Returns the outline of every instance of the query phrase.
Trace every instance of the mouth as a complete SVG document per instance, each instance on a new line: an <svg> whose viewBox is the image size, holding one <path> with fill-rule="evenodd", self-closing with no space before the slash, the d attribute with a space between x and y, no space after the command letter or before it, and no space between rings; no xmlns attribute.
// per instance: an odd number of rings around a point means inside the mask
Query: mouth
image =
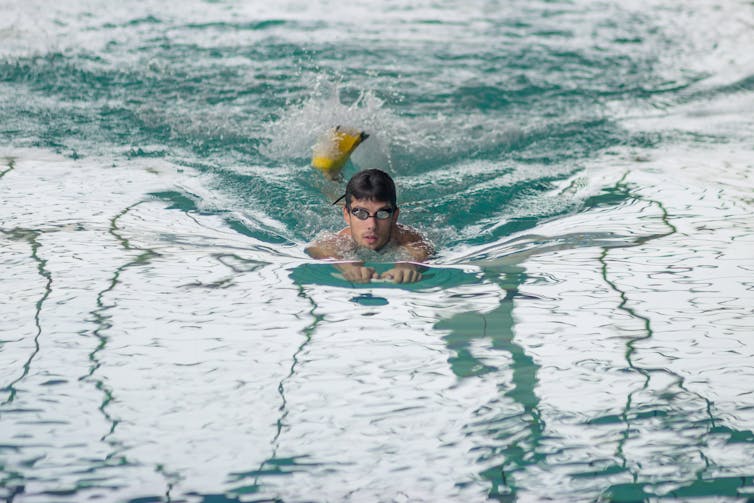
<svg viewBox="0 0 754 503"><path fill-rule="evenodd" d="M373 245L377 243L378 239L379 238L375 235L367 235L362 238L365 244L369 245Z"/></svg>

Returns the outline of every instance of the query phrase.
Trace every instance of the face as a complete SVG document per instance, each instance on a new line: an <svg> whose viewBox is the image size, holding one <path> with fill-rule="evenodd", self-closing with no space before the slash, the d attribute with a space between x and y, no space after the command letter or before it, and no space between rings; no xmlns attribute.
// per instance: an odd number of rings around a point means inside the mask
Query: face
<svg viewBox="0 0 754 503"><path fill-rule="evenodd" d="M383 248L390 241L393 228L397 220L399 210L395 209L394 213L389 218L382 220L377 219L375 215L378 210L388 210L392 208L390 203L378 201L352 199L351 204L351 211L358 209L364 209L371 215L365 220L361 220L350 213L347 207L343 208L344 219L350 228L352 238L358 246L377 251Z"/></svg>

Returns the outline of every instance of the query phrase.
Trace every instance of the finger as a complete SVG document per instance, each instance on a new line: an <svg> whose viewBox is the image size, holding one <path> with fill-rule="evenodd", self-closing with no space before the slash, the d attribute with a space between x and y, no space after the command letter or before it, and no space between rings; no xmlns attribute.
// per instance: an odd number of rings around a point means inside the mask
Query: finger
<svg viewBox="0 0 754 503"><path fill-rule="evenodd" d="M413 283L417 281L420 275L421 274L417 272L419 271L411 270L406 270L403 278L403 282L408 283Z"/></svg>
<svg viewBox="0 0 754 503"><path fill-rule="evenodd" d="M359 283L364 283L369 282L369 278L363 276L363 275L359 275L354 278L354 282Z"/></svg>
<svg viewBox="0 0 754 503"><path fill-rule="evenodd" d="M348 276L344 275L349 281L357 283L361 283L365 282L361 269L356 269L348 272Z"/></svg>
<svg viewBox="0 0 754 503"><path fill-rule="evenodd" d="M371 280L373 273L374 275L374 270L370 268L363 268L360 270L361 274L361 282L368 282Z"/></svg>
<svg viewBox="0 0 754 503"><path fill-rule="evenodd" d="M393 270L389 270L381 275L380 277L384 279L390 280L396 283L397 271Z"/></svg>

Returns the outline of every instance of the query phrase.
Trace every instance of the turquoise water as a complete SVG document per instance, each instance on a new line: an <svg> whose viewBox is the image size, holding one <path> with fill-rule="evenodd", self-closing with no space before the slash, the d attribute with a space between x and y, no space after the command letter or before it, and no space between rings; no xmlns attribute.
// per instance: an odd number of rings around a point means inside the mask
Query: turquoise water
<svg viewBox="0 0 754 503"><path fill-rule="evenodd" d="M754 181L754 30L754 6L749 2L463 2L290 2L275 6L216 1L180 3L79 1L58 5L0 0L0 472L0 498L9 501L538 501L751 500L754 496L754 317ZM331 201L343 193L343 183L326 182L308 167L311 147L335 123L366 129L371 136L353 155L344 174L379 166L396 179L402 221L425 232L439 249L421 283L350 285L329 265L310 260L302 250L307 242L344 225Z"/></svg>

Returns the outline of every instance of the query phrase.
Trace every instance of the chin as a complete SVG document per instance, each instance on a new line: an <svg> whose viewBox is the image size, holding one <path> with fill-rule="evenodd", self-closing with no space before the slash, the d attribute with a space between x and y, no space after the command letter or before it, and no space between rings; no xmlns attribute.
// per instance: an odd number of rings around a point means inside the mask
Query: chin
<svg viewBox="0 0 754 503"><path fill-rule="evenodd" d="M376 242L372 244L366 242L362 242L361 246L364 248L369 249L374 251L378 251L384 247L384 243L378 242Z"/></svg>

